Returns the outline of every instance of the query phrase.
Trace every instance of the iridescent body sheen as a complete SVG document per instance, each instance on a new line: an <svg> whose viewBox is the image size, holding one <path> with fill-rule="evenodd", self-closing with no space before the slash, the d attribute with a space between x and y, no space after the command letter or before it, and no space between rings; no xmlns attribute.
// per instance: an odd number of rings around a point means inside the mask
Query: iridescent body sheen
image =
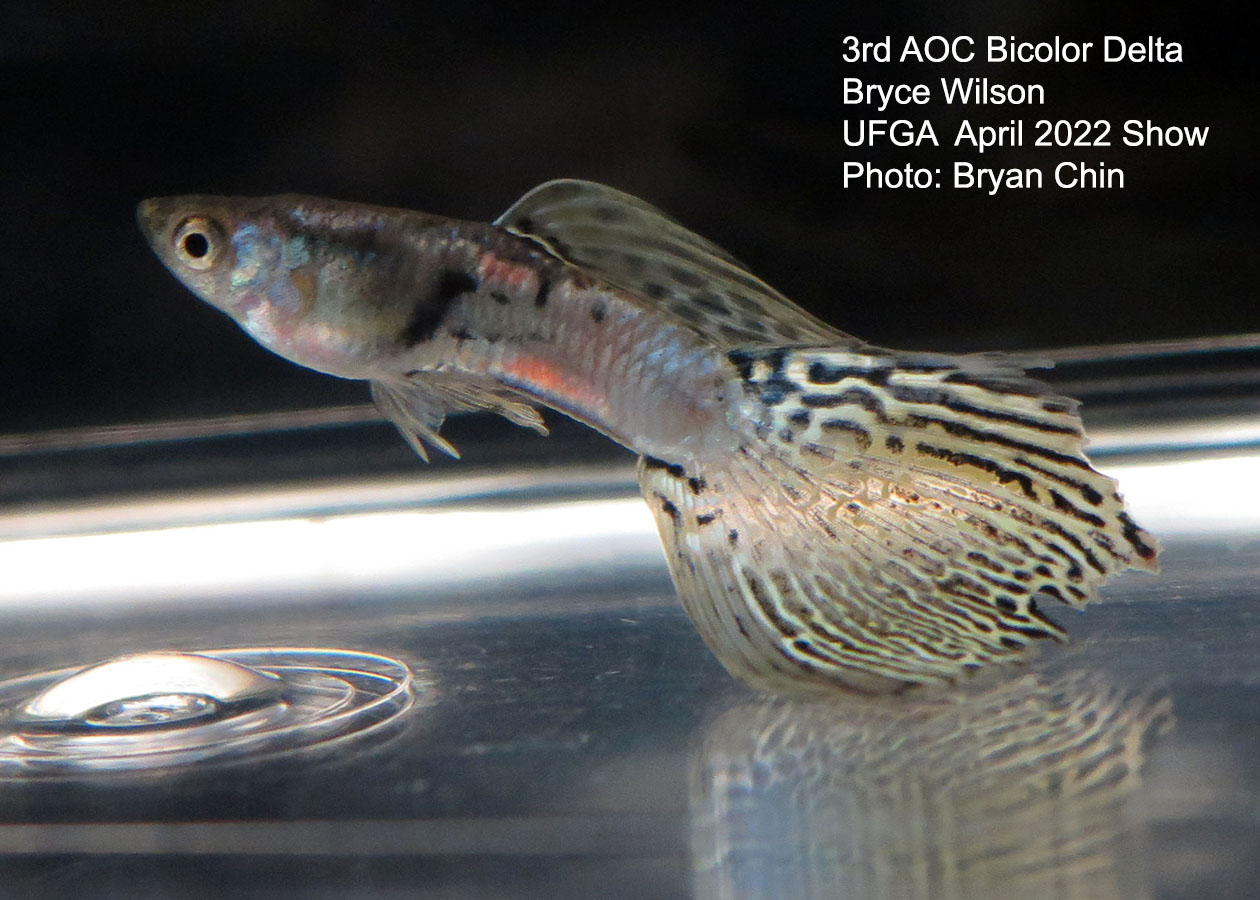
<svg viewBox="0 0 1260 900"><path fill-rule="evenodd" d="M158 257L196 294L232 317L261 344L301 365L342 377L368 380L379 405L423 456L427 444L456 455L438 431L447 413L485 409L546 433L536 406L547 406L586 423L640 454L640 482L660 528L679 596L709 645L731 671L757 685L838 684L867 689L946 679L984 663L1015 658L1030 638L1060 632L1036 607L1042 596L1080 606L1107 576L1130 566L1154 568L1155 544L1128 516L1112 482L1089 467L1075 406L993 355L960 358L873 348L809 316L722 251L641 201L597 184L558 180L529 192L493 225L452 220L422 213L296 196L241 198L193 196L145 201L137 216Z"/></svg>

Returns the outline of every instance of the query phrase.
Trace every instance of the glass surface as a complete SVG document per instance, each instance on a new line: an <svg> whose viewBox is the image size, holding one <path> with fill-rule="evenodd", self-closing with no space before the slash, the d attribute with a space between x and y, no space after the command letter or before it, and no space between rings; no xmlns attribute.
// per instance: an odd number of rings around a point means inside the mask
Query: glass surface
<svg viewBox="0 0 1260 900"><path fill-rule="evenodd" d="M1231 366L1183 366L1198 373L1198 395L1152 386L1136 363L1119 357L1061 365L1056 378L1078 378L1099 466L1118 477L1138 519L1164 541L1162 575L1119 577L1086 612L1050 611L1073 637L1066 645L1042 645L1026 665L988 672L956 688L823 702L761 697L728 678L679 609L628 456L556 441L551 465L503 460L504 447L463 442L466 466L416 466L387 428L358 420L297 428L185 426L166 434L64 434L10 439L1 462L6 492L0 522L0 679L13 680L155 650L339 648L398 659L411 671L418 697L378 739L204 759L133 770L73 765L52 778L0 771L0 891L22 896L473 897L1249 898L1260 879L1260 486L1260 445L1245 393L1209 390ZM157 729L165 738L205 723L192 716Z"/></svg>

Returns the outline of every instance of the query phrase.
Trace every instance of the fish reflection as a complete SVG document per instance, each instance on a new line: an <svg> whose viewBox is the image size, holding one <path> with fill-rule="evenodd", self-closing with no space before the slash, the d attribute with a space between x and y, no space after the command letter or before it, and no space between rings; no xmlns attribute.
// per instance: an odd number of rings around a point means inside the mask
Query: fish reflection
<svg viewBox="0 0 1260 900"><path fill-rule="evenodd" d="M1140 873L1123 867L1124 799L1134 791L1152 738L1169 730L1174 722L1170 698L1158 692L1131 693L1114 688L1095 672L1077 671L1053 679L1031 673L1005 684L964 688L911 699L840 697L814 701L774 698L729 709L711 724L691 760L690 789L696 896L704 898L962 898L1115 898L1147 895Z"/></svg>

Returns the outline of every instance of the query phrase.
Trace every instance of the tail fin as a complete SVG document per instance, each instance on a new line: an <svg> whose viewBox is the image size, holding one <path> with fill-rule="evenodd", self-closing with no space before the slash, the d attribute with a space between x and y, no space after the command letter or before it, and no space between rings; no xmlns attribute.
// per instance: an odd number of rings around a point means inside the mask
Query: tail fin
<svg viewBox="0 0 1260 900"><path fill-rule="evenodd" d="M1032 638L1063 635L1036 605L1041 595L1083 606L1107 577L1131 567L1156 571L1157 544L1129 518L1113 480L1093 470L1083 452L1084 439L1075 404L992 356L960 358L865 348L859 351L823 349L760 350L731 352L757 414L732 459L684 467L648 458L640 463L640 482L661 530L681 600L711 648L733 673L758 685L824 681L877 691L901 683L944 681L988 662L1014 659Z"/></svg>

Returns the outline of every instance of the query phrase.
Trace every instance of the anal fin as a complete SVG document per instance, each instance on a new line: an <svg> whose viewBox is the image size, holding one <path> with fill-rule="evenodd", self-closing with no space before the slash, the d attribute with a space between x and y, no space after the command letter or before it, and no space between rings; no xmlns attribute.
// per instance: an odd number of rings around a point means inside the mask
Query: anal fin
<svg viewBox="0 0 1260 900"><path fill-rule="evenodd" d="M371 386L373 400L386 418L393 422L407 441L422 459L428 461L427 444L455 458L460 457L457 449L438 433L446 417L452 413L482 411L497 413L515 424L529 428L546 437L548 431L539 413L534 407L495 383L441 373L417 372L397 381L372 381Z"/></svg>

